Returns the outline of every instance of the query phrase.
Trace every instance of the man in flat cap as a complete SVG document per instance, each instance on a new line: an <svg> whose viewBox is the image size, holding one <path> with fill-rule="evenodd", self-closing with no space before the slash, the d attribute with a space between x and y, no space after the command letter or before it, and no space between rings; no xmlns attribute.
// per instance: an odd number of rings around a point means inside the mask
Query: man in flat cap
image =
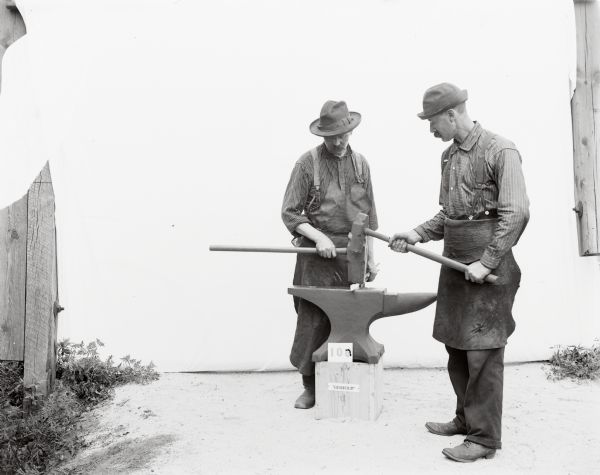
<svg viewBox="0 0 600 475"><path fill-rule="evenodd" d="M284 196L282 207L282 218L286 227L294 236L294 244L304 247L316 247L317 255L298 254L293 281L294 285L349 288L346 256L336 255L335 247L346 247L353 220L359 212L368 214L370 229L377 229L377 218L368 163L363 156L350 148L349 139L353 130L361 122L361 114L349 111L345 101L326 101L321 110L320 117L310 124L310 131L323 139L323 143L302 155L295 164ZM295 408L306 409L315 405L315 365L312 360L312 353L325 342L330 332L330 323L325 313L318 307L306 300L294 297L294 303L297 314L297 324L289 361L301 372L304 390L295 403ZM368 238L367 280L372 282L377 272L372 250L372 238Z"/></svg>
<svg viewBox="0 0 600 475"><path fill-rule="evenodd" d="M390 245L395 251L406 252L406 244L444 239L444 255L469 266L464 273L445 267L441 267L433 337L444 344L448 353L448 372L457 400L455 418L447 423L426 422L426 428L434 434L445 435L466 434L464 444L441 451L447 457L460 462L471 462L480 458L492 458L501 446L501 427L504 359L504 348L515 327L512 315L512 306L519 284L521 274L511 249L518 241L529 219L529 206L519 153L512 142L483 128L480 124L470 119L466 109L467 92L447 82L428 88L423 97L423 111L417 116L429 121L431 134L445 142L453 141L441 156L442 175L439 202L442 208L433 218L407 232L395 234ZM499 278L495 284L484 283L484 278L493 271Z"/></svg>

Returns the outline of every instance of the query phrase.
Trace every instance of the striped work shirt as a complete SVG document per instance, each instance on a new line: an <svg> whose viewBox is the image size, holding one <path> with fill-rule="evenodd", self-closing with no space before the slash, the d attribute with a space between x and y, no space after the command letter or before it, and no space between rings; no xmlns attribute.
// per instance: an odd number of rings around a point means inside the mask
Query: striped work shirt
<svg viewBox="0 0 600 475"><path fill-rule="evenodd" d="M282 220L289 231L296 236L299 235L295 230L298 225L304 223L309 223L327 235L336 234L347 234L350 230L355 216L350 216L345 206L327 210L321 209L319 213L319 220L324 223L320 227L311 217L310 211L306 209L315 193L313 160L309 150L298 159L293 169L284 197L282 207ZM351 155L353 153L349 145L345 155L341 158L331 154L322 143L317 149L319 165L320 188L322 198L329 191L331 185L349 201L353 199L352 194L353 185L357 184L357 179ZM359 172L364 180L364 185L369 209L361 210L369 215L369 228L374 230L378 228L370 171L367 163L364 158L361 163ZM328 217L323 215L329 213Z"/></svg>
<svg viewBox="0 0 600 475"><path fill-rule="evenodd" d="M514 144L501 136L496 135L490 140L485 138L490 134L475 121L475 125L462 143L455 142L442 153L442 175L439 202L443 208L432 218L414 229L421 237L423 242L444 239L444 218L465 219L473 213L480 213L484 211L482 203L475 203L475 180L473 172L473 165L485 146L484 186L482 192L486 210L497 210L498 224L492 241L486 249L480 261L487 268L496 269L503 255L515 245L529 220L529 204L521 164L521 157Z"/></svg>

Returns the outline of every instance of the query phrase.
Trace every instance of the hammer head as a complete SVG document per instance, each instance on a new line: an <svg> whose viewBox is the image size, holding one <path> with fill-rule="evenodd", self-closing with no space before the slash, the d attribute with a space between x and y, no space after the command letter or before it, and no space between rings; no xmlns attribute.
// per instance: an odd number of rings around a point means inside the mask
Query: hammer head
<svg viewBox="0 0 600 475"><path fill-rule="evenodd" d="M348 243L347 248L348 274L348 281L352 283L364 284L365 280L367 259L367 247L365 230L368 225L368 216L363 213L358 213L352 225L351 232L351 238Z"/></svg>

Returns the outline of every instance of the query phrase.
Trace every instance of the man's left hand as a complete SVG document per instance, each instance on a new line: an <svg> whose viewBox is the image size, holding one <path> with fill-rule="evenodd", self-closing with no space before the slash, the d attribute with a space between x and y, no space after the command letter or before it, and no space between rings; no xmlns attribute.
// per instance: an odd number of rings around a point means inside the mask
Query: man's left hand
<svg viewBox="0 0 600 475"><path fill-rule="evenodd" d="M486 276L490 274L492 270L484 266L480 261L476 261L468 266L465 272L465 279L479 284L483 283Z"/></svg>
<svg viewBox="0 0 600 475"><path fill-rule="evenodd" d="M365 278L366 282L372 282L375 278L379 271L379 265L374 263L368 263L367 266L367 270Z"/></svg>

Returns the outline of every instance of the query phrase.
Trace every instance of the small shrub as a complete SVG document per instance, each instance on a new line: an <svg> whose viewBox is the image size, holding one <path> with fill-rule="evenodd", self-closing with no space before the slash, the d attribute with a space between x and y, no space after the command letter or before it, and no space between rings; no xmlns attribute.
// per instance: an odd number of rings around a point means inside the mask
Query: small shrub
<svg viewBox="0 0 600 475"><path fill-rule="evenodd" d="M565 347L558 347L552 356L549 361L550 367L548 373L549 379L561 379L568 378L580 380L593 380L600 377L600 345L596 344L589 348L577 345L573 345Z"/></svg>
<svg viewBox="0 0 600 475"><path fill-rule="evenodd" d="M78 430L78 424L82 409L81 404L72 393L58 381L54 390L43 403L38 401L38 411L25 417L20 409L12 407L9 412L5 407L0 412L3 416L0 432L0 473L5 474L24 473L31 474L46 473L66 459L70 458L83 444L83 439Z"/></svg>
<svg viewBox="0 0 600 475"><path fill-rule="evenodd" d="M57 377L73 391L78 398L87 404L95 404L111 396L115 387L123 384L132 383L145 384L158 379L159 375L151 361L148 365L142 365L140 361L132 358L128 355L122 358L118 365L114 365L112 355L102 361L97 349L105 345L99 340L86 345L82 342L78 344L70 343L68 339L60 342L58 346Z"/></svg>
<svg viewBox="0 0 600 475"><path fill-rule="evenodd" d="M57 378L54 390L46 399L41 399L28 391L27 397L31 399L32 413L26 416L22 409L25 392L23 382L23 362L0 362L0 474L25 474L32 475L50 472L63 461L71 457L84 444L79 425L80 417L83 411L110 397L115 387L129 383L147 383L160 378L152 363L145 365L127 355L115 366L111 355L104 361L97 352L103 344L100 340L87 344L74 344L65 340L58 343L56 374Z"/></svg>
<svg viewBox="0 0 600 475"><path fill-rule="evenodd" d="M23 399L23 386L22 382L23 368L23 363L21 362L6 361L0 363L0 408L4 407L8 404L17 407L22 405Z"/></svg>

